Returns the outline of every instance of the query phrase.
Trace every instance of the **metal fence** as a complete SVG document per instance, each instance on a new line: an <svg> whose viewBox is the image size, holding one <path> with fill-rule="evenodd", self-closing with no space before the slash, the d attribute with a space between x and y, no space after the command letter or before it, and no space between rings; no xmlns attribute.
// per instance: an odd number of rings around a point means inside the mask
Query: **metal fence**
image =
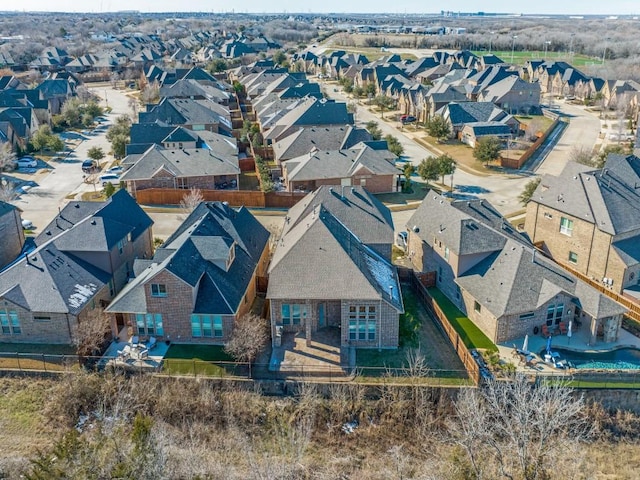
<svg viewBox="0 0 640 480"><path fill-rule="evenodd" d="M343 368L336 366L310 365L289 365L272 370L268 364L252 364L240 362L226 362L165 358L158 367L139 362L133 364L113 363L110 358L98 357L80 357L76 355L54 355L27 353L0 353L0 372L45 373L59 374L86 368L100 370L112 370L133 373L147 373L164 376L178 376L217 379L246 379L335 383L356 381L361 383L390 384L404 385L408 384L441 385L465 385L471 383L465 370L430 370L418 373L402 368L373 367Z"/></svg>

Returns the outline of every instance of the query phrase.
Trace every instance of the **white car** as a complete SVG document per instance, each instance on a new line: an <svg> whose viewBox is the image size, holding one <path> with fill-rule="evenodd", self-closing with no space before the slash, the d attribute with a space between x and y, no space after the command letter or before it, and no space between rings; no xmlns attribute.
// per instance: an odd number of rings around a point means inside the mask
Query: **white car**
<svg viewBox="0 0 640 480"><path fill-rule="evenodd" d="M35 158L27 156L21 158L16 161L16 167L19 168L35 168L38 166L38 162Z"/></svg>
<svg viewBox="0 0 640 480"><path fill-rule="evenodd" d="M115 166L113 166L106 170L106 173L110 174L114 174L119 175L124 171L123 167L119 165Z"/></svg>
<svg viewBox="0 0 640 480"><path fill-rule="evenodd" d="M27 219L23 219L21 223L24 230L32 230L34 227L33 222Z"/></svg>
<svg viewBox="0 0 640 480"><path fill-rule="evenodd" d="M101 182L103 187L107 185L107 183L111 183L114 184L119 182L119 175L118 175L114 173L109 173L102 175L99 178L100 183Z"/></svg>

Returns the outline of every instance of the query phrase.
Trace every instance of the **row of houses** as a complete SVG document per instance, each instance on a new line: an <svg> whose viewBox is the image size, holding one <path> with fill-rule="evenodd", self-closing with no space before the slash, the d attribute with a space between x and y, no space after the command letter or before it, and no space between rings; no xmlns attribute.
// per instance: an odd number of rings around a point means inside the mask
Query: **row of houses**
<svg viewBox="0 0 640 480"><path fill-rule="evenodd" d="M235 108L235 99L231 85L212 76L201 68L166 70L153 66L146 71L147 80L159 82L160 101L156 104L147 105L146 111L138 113L138 121L131 126L130 141L125 150L126 156L122 161L124 171L120 178L125 184L128 191L135 195L138 191L151 188L188 189L195 188L205 190L238 189L240 172L238 143L232 135L233 128L230 108Z"/></svg>
<svg viewBox="0 0 640 480"><path fill-rule="evenodd" d="M125 69L146 69L153 65L161 66L170 64L191 66L208 62L216 58L232 59L280 48L280 45L258 32L245 32L241 33L219 30L195 32L184 38L166 39L156 34L97 35L92 36L93 43L88 53L75 57L69 54L66 49L56 46L45 47L26 67L43 72L66 71L77 74L106 71L121 71ZM0 66L11 68L21 68L26 66L16 64L11 53L11 43L0 52ZM74 42L71 37L68 42Z"/></svg>
<svg viewBox="0 0 640 480"><path fill-rule="evenodd" d="M395 165L396 156L388 150L387 141L375 141L367 130L354 126L354 118L344 102L337 102L323 98L318 84L309 82L304 73L290 73L286 69L276 68L269 60L257 64L241 67L232 71L232 78L244 86L245 104L249 106L260 132L261 144L255 146L264 147L277 166L274 176L280 177L283 191L312 191L322 185L355 185L364 186L372 193L390 192L397 189L399 171Z"/></svg>
<svg viewBox="0 0 640 480"><path fill-rule="evenodd" d="M31 88L14 76L10 75L0 76L0 144L9 143L13 150L25 150L32 135L41 125L50 124L52 116L60 113L65 101L75 95L77 83L71 78L61 75L54 75L38 84L35 88Z"/></svg>
<svg viewBox="0 0 640 480"><path fill-rule="evenodd" d="M282 231L274 239L246 208L233 208L222 202L200 203L158 250L152 252L152 221L123 189L104 203L71 202L35 240L35 245L0 272L0 319L2 341L10 342L73 344L82 321L92 321L103 307L110 320L113 337L127 338L131 335L190 344L224 344L232 333L235 321L250 310L259 288L267 282L273 345L277 346L286 332L303 332L308 342L325 329L339 327L342 352L352 348L394 349L399 345L399 317L404 311L401 282L391 261L394 227L389 209L360 186L322 186L302 199L286 215ZM493 341L500 344L569 321L589 327L592 342L615 342L626 309L539 252L526 233L517 232L486 200L459 200L451 201L430 191L407 224L409 257L416 271L431 273L436 286ZM1 225L12 225L16 212L10 208L0 217ZM634 166L640 159L633 157L623 161ZM612 156L612 165L623 160Z"/></svg>

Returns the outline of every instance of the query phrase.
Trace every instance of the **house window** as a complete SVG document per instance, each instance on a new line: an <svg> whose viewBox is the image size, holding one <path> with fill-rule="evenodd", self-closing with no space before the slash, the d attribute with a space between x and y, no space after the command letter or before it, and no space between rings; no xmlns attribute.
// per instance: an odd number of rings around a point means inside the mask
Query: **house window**
<svg viewBox="0 0 640 480"><path fill-rule="evenodd" d="M555 324L558 325L562 319L562 317L564 310L564 304L559 304L555 305L549 305L547 311L546 324L548 326L552 326L555 318Z"/></svg>
<svg viewBox="0 0 640 480"><path fill-rule="evenodd" d="M16 312L12 310L0 310L0 325L1 331L3 335L17 335L21 334L21 329L20 322L18 316Z"/></svg>
<svg viewBox="0 0 640 480"><path fill-rule="evenodd" d="M138 334L145 335L154 336L152 335L163 336L164 334L162 314L156 314L148 313L146 314L136 314L136 322Z"/></svg>
<svg viewBox="0 0 640 480"><path fill-rule="evenodd" d="M289 324L297 325L301 325L301 319L306 319L307 315L307 308L305 304L282 304L281 308L281 312L282 320L283 325L291 325Z"/></svg>
<svg viewBox="0 0 640 480"><path fill-rule="evenodd" d="M167 297L167 293L166 286L165 284L151 284L151 296L154 297Z"/></svg>
<svg viewBox="0 0 640 480"><path fill-rule="evenodd" d="M474 311L478 313L482 312L481 311L481 306L478 301L474 301Z"/></svg>
<svg viewBox="0 0 640 480"><path fill-rule="evenodd" d="M521 314L519 317L520 320L526 320L534 317L535 316L535 312L526 312L528 313Z"/></svg>
<svg viewBox="0 0 640 480"><path fill-rule="evenodd" d="M34 315L33 320L37 322L47 322L51 320L51 316Z"/></svg>
<svg viewBox="0 0 640 480"><path fill-rule="evenodd" d="M444 257L447 262L449 261L449 256L450 252L448 247L445 246L444 251Z"/></svg>
<svg viewBox="0 0 640 480"><path fill-rule="evenodd" d="M349 340L370 341L376 340L377 318L376 305L349 305Z"/></svg>
<svg viewBox="0 0 640 480"><path fill-rule="evenodd" d="M223 321L222 316L218 315L198 314L191 315L192 333L192 337L223 337Z"/></svg>
<svg viewBox="0 0 640 480"><path fill-rule="evenodd" d="M561 217L560 228L560 233L561 233L568 236L572 236L574 222L571 220L565 217Z"/></svg>
<svg viewBox="0 0 640 480"><path fill-rule="evenodd" d="M557 325L561 322L564 311L564 304L560 304L556 306L555 313L555 324Z"/></svg>
<svg viewBox="0 0 640 480"><path fill-rule="evenodd" d="M128 243L129 235L128 235L116 243L118 244L117 245L119 253L122 254L127 243Z"/></svg>
<svg viewBox="0 0 640 480"><path fill-rule="evenodd" d="M569 259L568 257L569 262L576 264L578 259L578 254L574 252L570 251L569 254Z"/></svg>

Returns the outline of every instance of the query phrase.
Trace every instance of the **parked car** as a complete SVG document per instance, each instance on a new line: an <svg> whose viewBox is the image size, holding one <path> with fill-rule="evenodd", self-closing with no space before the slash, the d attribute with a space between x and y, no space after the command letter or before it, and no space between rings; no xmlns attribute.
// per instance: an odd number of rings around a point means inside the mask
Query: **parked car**
<svg viewBox="0 0 640 480"><path fill-rule="evenodd" d="M92 159L88 159L82 162L82 171L86 173L92 173L98 171L100 167L97 161Z"/></svg>
<svg viewBox="0 0 640 480"><path fill-rule="evenodd" d="M407 247L408 232L406 231L401 231L397 233L396 241L396 245L405 251L406 251Z"/></svg>
<svg viewBox="0 0 640 480"><path fill-rule="evenodd" d="M16 160L16 168L20 169L21 168L35 168L38 166L38 162L35 158L28 156L26 156Z"/></svg>
<svg viewBox="0 0 640 480"><path fill-rule="evenodd" d="M116 165L118 166L113 166L106 170L106 173L115 174L120 175L124 170L122 166L120 165Z"/></svg>
<svg viewBox="0 0 640 480"><path fill-rule="evenodd" d="M23 219L21 223L24 230L32 230L34 227L33 222L27 219Z"/></svg>
<svg viewBox="0 0 640 480"><path fill-rule="evenodd" d="M105 174L100 176L99 179L102 184L103 188L107 183L111 183L113 184L118 182L120 178L118 174L112 173L107 173Z"/></svg>
<svg viewBox="0 0 640 480"><path fill-rule="evenodd" d="M402 115L400 119L403 124L412 123L416 121L416 117L415 116L407 115Z"/></svg>

